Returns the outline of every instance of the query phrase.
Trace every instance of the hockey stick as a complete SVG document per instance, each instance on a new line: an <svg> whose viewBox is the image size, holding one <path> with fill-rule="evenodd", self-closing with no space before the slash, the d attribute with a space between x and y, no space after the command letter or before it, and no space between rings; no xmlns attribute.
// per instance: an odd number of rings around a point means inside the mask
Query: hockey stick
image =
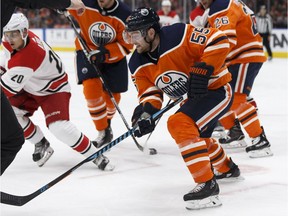
<svg viewBox="0 0 288 216"><path fill-rule="evenodd" d="M72 27L83 49L83 51L88 61L92 65L100 79L103 85L105 90L107 91L112 102L117 110L125 125L128 130L130 129L129 125L126 120L112 93L105 80L102 74L97 66L90 61L91 51L91 50L86 43L82 37L77 30L75 24L68 11L63 11L64 16L66 17L71 24ZM140 145L133 134L132 133L132 138L134 141L138 149L143 152L146 152L143 146ZM149 148L149 154L152 155L157 154L157 150L153 148ZM92 54L93 54L97 53L97 49L94 53L93 51Z"/></svg>
<svg viewBox="0 0 288 216"><path fill-rule="evenodd" d="M116 145L129 136L132 135L135 130L136 130L137 126L130 129L125 133L120 136L108 144L99 149L99 150L73 167L58 177L42 187L34 192L28 195L24 196L19 196L6 193L1 191L1 203L16 206L22 206L28 202L35 198L53 186L68 176L77 169L85 163L91 161L111 148ZM151 117L151 120L155 120L162 116L162 115L173 107L177 104L182 101L182 97L173 102L168 106L167 106L160 110Z"/></svg>

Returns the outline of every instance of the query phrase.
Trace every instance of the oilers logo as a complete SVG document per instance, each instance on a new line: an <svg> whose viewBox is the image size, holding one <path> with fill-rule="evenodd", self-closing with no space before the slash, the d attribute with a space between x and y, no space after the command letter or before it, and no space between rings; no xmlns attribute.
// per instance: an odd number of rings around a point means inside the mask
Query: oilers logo
<svg viewBox="0 0 288 216"><path fill-rule="evenodd" d="M162 90L167 96L173 99L176 98L180 97L187 93L187 84L188 78L186 74L182 72L174 71L165 71L167 72L163 73L159 76L157 78L155 82L156 86Z"/></svg>
<svg viewBox="0 0 288 216"><path fill-rule="evenodd" d="M103 22L94 22L90 27L88 33L89 31L89 35L92 42L97 46L103 45L113 41L116 36L116 33L113 27L107 23Z"/></svg>
<svg viewBox="0 0 288 216"><path fill-rule="evenodd" d="M88 70L87 67L83 67L81 71L83 74L87 74Z"/></svg>

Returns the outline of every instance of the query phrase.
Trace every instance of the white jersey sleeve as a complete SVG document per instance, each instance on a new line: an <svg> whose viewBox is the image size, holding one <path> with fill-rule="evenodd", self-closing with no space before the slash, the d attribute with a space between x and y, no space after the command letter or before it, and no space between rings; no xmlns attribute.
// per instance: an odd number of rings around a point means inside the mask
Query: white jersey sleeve
<svg viewBox="0 0 288 216"><path fill-rule="evenodd" d="M22 90L25 85L33 75L33 71L31 68L25 67L13 67L4 74L1 78L1 84L5 90L9 92L8 96L9 95L13 95L16 94Z"/></svg>

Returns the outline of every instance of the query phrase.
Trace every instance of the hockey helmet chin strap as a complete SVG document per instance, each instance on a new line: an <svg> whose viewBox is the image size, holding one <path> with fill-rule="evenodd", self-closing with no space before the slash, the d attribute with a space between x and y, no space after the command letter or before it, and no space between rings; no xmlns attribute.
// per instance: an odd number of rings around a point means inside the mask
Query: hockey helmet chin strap
<svg viewBox="0 0 288 216"><path fill-rule="evenodd" d="M154 29L155 33L153 39L149 41L147 39L147 33L150 28L146 30L146 34L144 38L144 40L148 45L149 43L149 51L147 52L151 52L152 50L152 45L155 39L157 34L155 30Z"/></svg>
<svg viewBox="0 0 288 216"><path fill-rule="evenodd" d="M25 38L23 34L24 32L25 31L20 31L21 36L24 42L23 48L26 47L28 39L28 30L27 28L26 34Z"/></svg>

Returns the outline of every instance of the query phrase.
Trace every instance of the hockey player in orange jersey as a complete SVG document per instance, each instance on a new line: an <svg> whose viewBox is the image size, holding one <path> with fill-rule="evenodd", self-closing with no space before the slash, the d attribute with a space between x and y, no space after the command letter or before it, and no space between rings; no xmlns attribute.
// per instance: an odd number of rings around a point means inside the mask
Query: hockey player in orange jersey
<svg viewBox="0 0 288 216"><path fill-rule="evenodd" d="M85 7L85 12L80 16L73 10L69 11L77 21L80 27L80 34L91 50L99 50L100 52L92 56L94 62L100 70L106 83L118 104L120 102L121 92L127 91L128 85L128 70L125 56L129 53L133 46L125 43L122 37L122 32L124 29L124 22L131 12L129 8L123 3L117 0L83 0ZM98 148L112 140L113 135L110 123L112 118L116 111L116 109L110 98L109 94L103 89L102 84L93 66L87 61L80 43L77 38L75 42L76 48L76 63L78 84L83 84L83 91L87 104L90 115L98 132L98 136L95 140Z"/></svg>
<svg viewBox="0 0 288 216"><path fill-rule="evenodd" d="M247 147L246 150L250 157L264 157L274 155L270 149L270 144L265 135L263 128L260 123L256 109L253 105L247 102L247 98L251 91L255 79L266 58L263 51L262 40L256 29L256 21L253 11L240 0L200 0L200 2L205 9L209 10L208 19L209 26L222 30L228 37L230 45L230 51L226 59L226 63L233 79L230 83L235 93L233 103L230 111L221 118L221 122L224 127L229 129L228 136L218 139L220 143L228 147L245 147L244 135L239 124L245 129L252 141L252 145Z"/></svg>
<svg viewBox="0 0 288 216"><path fill-rule="evenodd" d="M168 124L168 129L171 135L177 143L187 167L198 186L184 196L184 200L187 204L187 209L197 209L217 206L221 205L218 195L219 189L216 179L240 179L240 171L236 164L227 156L221 146L211 136L214 127L219 118L229 109L232 98L232 90L229 84L231 76L224 63L229 50L229 43L226 35L216 29L198 28L181 23L174 24L160 29L159 18L155 11L150 8L139 8L132 12L126 22L126 28L122 35L125 41L136 46L136 50L132 55L129 61L129 67L132 74L132 78L138 91L139 105L135 108L132 118L132 125L139 124L134 136L140 137L154 130L155 122L145 119L159 110L162 105L164 93L173 100L182 97L188 96L178 111L169 117ZM214 177L212 166L217 172Z"/></svg>

